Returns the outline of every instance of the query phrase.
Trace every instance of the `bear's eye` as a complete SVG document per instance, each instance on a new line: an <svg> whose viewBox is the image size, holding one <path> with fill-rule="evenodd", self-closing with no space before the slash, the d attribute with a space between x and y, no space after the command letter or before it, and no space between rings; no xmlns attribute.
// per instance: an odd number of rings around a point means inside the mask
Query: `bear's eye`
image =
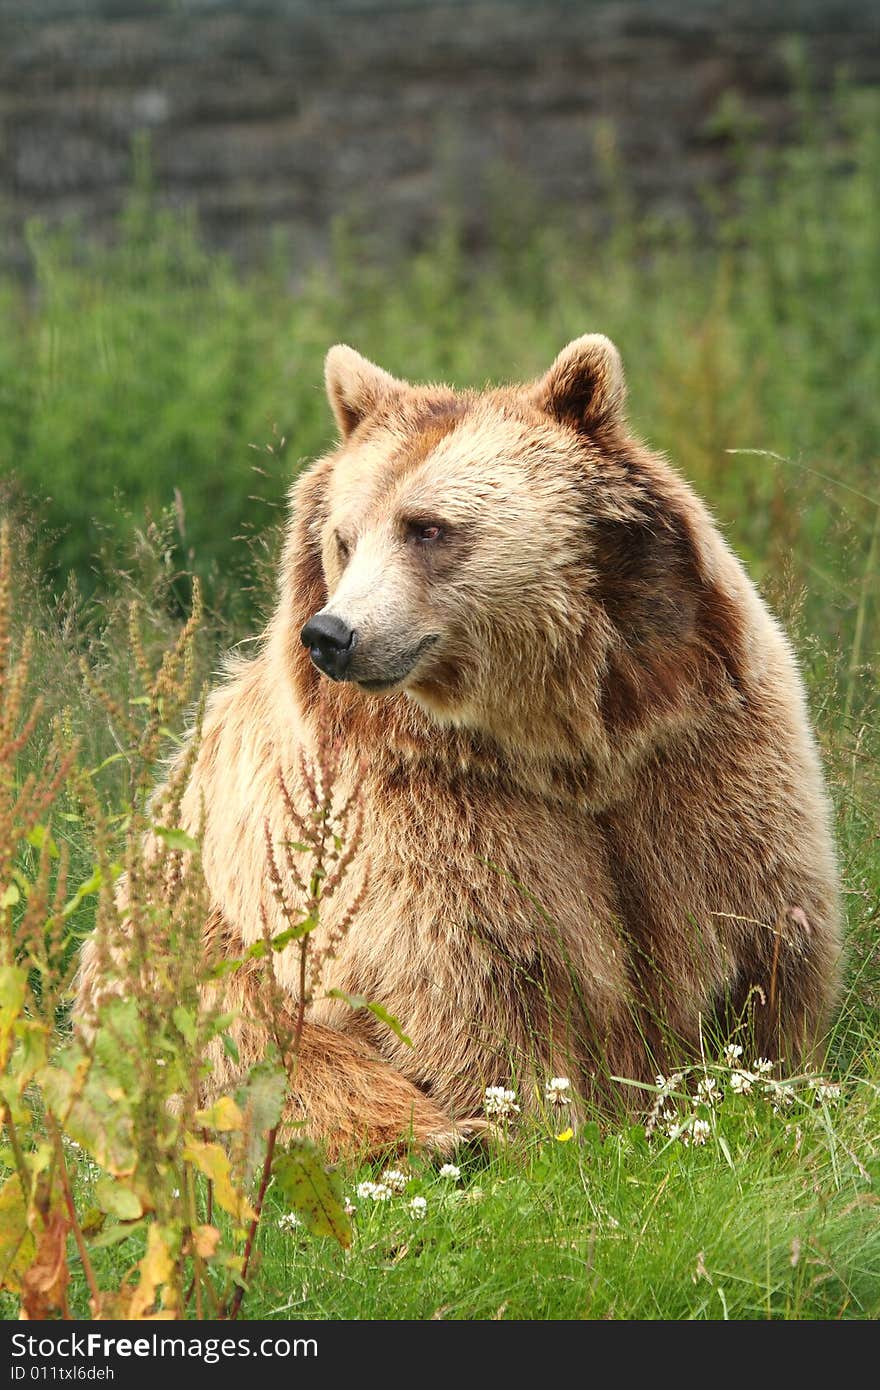
<svg viewBox="0 0 880 1390"><path fill-rule="evenodd" d="M445 527L439 521L427 520L416 520L408 523L407 529L409 538L420 544L434 544L444 539Z"/></svg>
<svg viewBox="0 0 880 1390"><path fill-rule="evenodd" d="M343 563L347 561L350 555L350 546L341 536L337 531L335 538L339 557Z"/></svg>

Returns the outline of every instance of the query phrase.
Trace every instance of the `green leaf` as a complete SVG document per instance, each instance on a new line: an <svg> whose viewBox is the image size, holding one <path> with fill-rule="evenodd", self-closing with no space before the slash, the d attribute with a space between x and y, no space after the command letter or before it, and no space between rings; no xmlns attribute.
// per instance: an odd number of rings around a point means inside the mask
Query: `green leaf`
<svg viewBox="0 0 880 1390"><path fill-rule="evenodd" d="M98 1057L93 1064L77 1042L59 1054L57 1063L42 1069L37 1078L48 1109L58 1120L68 1137L80 1144L104 1170L115 1176L128 1177L136 1170L137 1155L133 1140L133 1124L130 1106L138 1097L127 1095ZM107 1044L112 1056L114 1043L101 1029L98 1036ZM115 1043L116 1054L122 1051Z"/></svg>
<svg viewBox="0 0 880 1390"><path fill-rule="evenodd" d="M80 1224L83 1235L88 1239L97 1236L104 1228L106 1224L106 1213L97 1207L88 1207L81 1220Z"/></svg>
<svg viewBox="0 0 880 1390"><path fill-rule="evenodd" d="M99 1207L105 1212L123 1221L131 1221L139 1219L143 1214L142 1204L136 1193L126 1184L117 1182L105 1175L99 1179L95 1188L95 1199Z"/></svg>
<svg viewBox="0 0 880 1390"><path fill-rule="evenodd" d="M310 913L299 923L295 924L272 937L271 942L272 949L277 952L283 949L292 941L303 938L318 926L318 918L314 913Z"/></svg>
<svg viewBox="0 0 880 1390"><path fill-rule="evenodd" d="M58 858L59 853L57 845L53 838L49 836L46 826L39 824L31 829L26 835L27 842L33 847L41 851L45 845L51 858Z"/></svg>
<svg viewBox="0 0 880 1390"><path fill-rule="evenodd" d="M97 893L103 884L103 876L100 868L96 868L91 877L79 886L73 896L65 905L61 913L62 919L66 919L73 914L85 897Z"/></svg>
<svg viewBox="0 0 880 1390"><path fill-rule="evenodd" d="M48 1041L46 1026L37 1020L21 1020L17 1028L19 1047L15 1054L11 1070L14 1074L18 1093L21 1094L39 1070L46 1065Z"/></svg>
<svg viewBox="0 0 880 1390"><path fill-rule="evenodd" d="M91 778L95 776L107 767L127 757L123 752L117 752L110 755L94 768L88 771L87 776ZM80 819L75 816L70 819Z"/></svg>
<svg viewBox="0 0 880 1390"><path fill-rule="evenodd" d="M245 1117L245 1128L243 1136L243 1156L247 1171L252 1174L264 1160L267 1134L279 1124L287 1088L287 1077L283 1069L267 1062L259 1064L252 1069L245 1085L236 1092L235 1099Z"/></svg>
<svg viewBox="0 0 880 1390"><path fill-rule="evenodd" d="M354 1010L365 1008L387 1026L408 1048L413 1046L412 1040L405 1034L398 1020L385 1009L381 1004L369 1001L362 996L349 994L341 989L333 989L328 992L329 997L337 998L348 1004Z"/></svg>
<svg viewBox="0 0 880 1390"><path fill-rule="evenodd" d="M269 944L274 952L281 951L291 942L303 938L318 926L318 918L314 913L310 913L300 922L285 929L271 938ZM260 959L268 955L267 944L264 940L258 940L249 947L245 953L245 959Z"/></svg>
<svg viewBox="0 0 880 1390"><path fill-rule="evenodd" d="M302 1138L293 1141L287 1153L280 1155L273 1164L273 1173L277 1186L289 1207L298 1213L311 1234L332 1237L344 1248L350 1247L352 1236L351 1222L345 1211L341 1183L337 1174L322 1162L320 1151L312 1141Z"/></svg>
<svg viewBox="0 0 880 1390"><path fill-rule="evenodd" d="M197 1036L196 1023L190 1011L181 1006L176 1006L172 1012L172 1019L187 1043L194 1046Z"/></svg>
<svg viewBox="0 0 880 1390"><path fill-rule="evenodd" d="M241 959L234 959L230 958L215 963L207 973L207 978L212 980L223 979L236 972L240 969L243 962Z"/></svg>
<svg viewBox="0 0 880 1390"><path fill-rule="evenodd" d="M240 1054L234 1039L229 1033L224 1033L221 1040L225 1052L237 1065L240 1061Z"/></svg>
<svg viewBox="0 0 880 1390"><path fill-rule="evenodd" d="M131 1224L119 1225L114 1225L102 1231L95 1236L89 1239L89 1245L91 1249L101 1249L110 1247L117 1244L133 1235L142 1231L148 1223L144 1219Z"/></svg>
<svg viewBox="0 0 880 1390"><path fill-rule="evenodd" d="M152 826L153 833L172 849L184 851L192 853L198 850L198 842L181 828L172 828Z"/></svg>

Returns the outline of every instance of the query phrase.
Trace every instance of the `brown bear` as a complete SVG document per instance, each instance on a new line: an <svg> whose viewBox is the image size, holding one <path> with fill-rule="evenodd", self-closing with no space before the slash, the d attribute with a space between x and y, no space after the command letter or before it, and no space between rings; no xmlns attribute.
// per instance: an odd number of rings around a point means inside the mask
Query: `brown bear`
<svg viewBox="0 0 880 1390"><path fill-rule="evenodd" d="M616 347L600 334L572 341L538 382L477 393L403 383L342 344L329 350L325 378L341 441L296 481L275 611L255 657L237 663L212 696L183 804L183 823L194 829L204 806L203 865L214 908L206 935L232 954L286 925L267 874L267 844L291 840L281 778L300 807L305 793L302 755L328 739L338 752L338 796L359 796L364 828L345 885L324 905L312 948L333 943L306 1015L290 1110L331 1149L375 1150L407 1136L443 1151L479 1127L485 1086L515 1078L525 1105L558 1073L568 1077L583 1106L638 1103L640 1093L613 1078L646 1082L698 1050L708 1030L749 1025L755 1052L797 1066L821 1042L836 995L842 938L829 808L792 650L699 499L668 463L631 437L624 418L624 377ZM259 976L240 971L227 986L244 1067L266 1046L250 997ZM331 989L368 998L397 1018L411 1046L368 1009L353 1009ZM294 1007L298 951L285 950L275 963ZM86 1015L102 989L87 953L79 1009ZM226 1085L231 1061L218 1055L213 1084Z"/></svg>

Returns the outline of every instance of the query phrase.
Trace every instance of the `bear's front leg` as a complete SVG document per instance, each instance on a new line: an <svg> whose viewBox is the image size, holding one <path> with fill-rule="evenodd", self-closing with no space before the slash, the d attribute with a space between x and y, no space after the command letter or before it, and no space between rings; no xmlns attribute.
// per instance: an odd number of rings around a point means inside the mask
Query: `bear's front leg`
<svg viewBox="0 0 880 1390"><path fill-rule="evenodd" d="M305 1134L323 1146L332 1162L343 1156L364 1160L415 1145L442 1157L449 1157L461 1143L485 1133L488 1124L480 1117L453 1118L365 1043L333 1027L306 1021L303 1026L280 1131L281 1143ZM206 1099L228 1092L250 1066L266 1055L268 1041L264 1027L256 1021L240 977L225 989L223 1003L240 1015L230 1028L240 1058L236 1066L216 1041L211 1048L212 1074L206 1084ZM286 1019L285 1032L294 1034L293 1016Z"/></svg>
<svg viewBox="0 0 880 1390"><path fill-rule="evenodd" d="M482 1118L454 1119L362 1042L327 1026L305 1023L302 1033L300 1051L285 1118L288 1126L282 1129L282 1139L303 1132L324 1144L331 1159L344 1155L366 1158L414 1144L442 1157L449 1157L462 1142L486 1132L487 1124ZM294 1128L294 1121L306 1122Z"/></svg>

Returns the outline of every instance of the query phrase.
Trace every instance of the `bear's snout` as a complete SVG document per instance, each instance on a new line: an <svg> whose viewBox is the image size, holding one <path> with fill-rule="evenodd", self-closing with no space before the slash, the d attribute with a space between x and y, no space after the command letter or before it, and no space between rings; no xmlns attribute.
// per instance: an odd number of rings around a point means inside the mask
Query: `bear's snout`
<svg viewBox="0 0 880 1390"><path fill-rule="evenodd" d="M357 637L355 630L337 616L320 611L310 619L302 629L300 635L303 645L308 648L313 662L321 671L333 680L345 679Z"/></svg>

